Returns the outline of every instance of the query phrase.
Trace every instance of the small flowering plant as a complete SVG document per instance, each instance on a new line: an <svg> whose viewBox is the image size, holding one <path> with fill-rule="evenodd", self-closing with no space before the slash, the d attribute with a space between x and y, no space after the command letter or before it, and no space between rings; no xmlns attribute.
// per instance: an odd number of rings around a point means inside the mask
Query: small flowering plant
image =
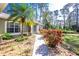
<svg viewBox="0 0 79 59"><path fill-rule="evenodd" d="M62 37L61 39L62 35L62 31L61 30L53 29L49 29L51 30L47 30L44 34L45 41L48 46L56 47L58 45L62 43Z"/></svg>

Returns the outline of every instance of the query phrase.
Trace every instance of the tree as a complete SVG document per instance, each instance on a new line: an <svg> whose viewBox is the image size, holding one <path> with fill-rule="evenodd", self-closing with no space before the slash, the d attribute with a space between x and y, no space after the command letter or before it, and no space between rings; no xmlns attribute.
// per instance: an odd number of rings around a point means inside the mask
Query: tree
<svg viewBox="0 0 79 59"><path fill-rule="evenodd" d="M24 24L28 26L28 31L31 36L31 29L32 31L31 27L32 27L37 24L37 23L32 20L29 20Z"/></svg>
<svg viewBox="0 0 79 59"><path fill-rule="evenodd" d="M65 30L65 22L66 24L65 20L66 22L66 17L69 13L69 9L67 8L64 8L60 9L62 16L63 14L64 22L64 27L63 27Z"/></svg>
<svg viewBox="0 0 79 59"><path fill-rule="evenodd" d="M50 28L50 19L51 21L49 12L46 11L42 13L44 14L42 15L44 27L46 29Z"/></svg>
<svg viewBox="0 0 79 59"><path fill-rule="evenodd" d="M79 4L77 3L75 3L73 7L75 12L76 12L76 26L78 29L79 23L78 25L79 20L78 22L79 18L78 20L79 16Z"/></svg>
<svg viewBox="0 0 79 59"><path fill-rule="evenodd" d="M55 10L54 13L55 17L56 15L56 19L57 21L58 11L59 10Z"/></svg>
<svg viewBox="0 0 79 59"><path fill-rule="evenodd" d="M38 6L40 10L40 19L43 18L43 14L44 15L47 10L48 12L48 3L41 3L39 4L38 5Z"/></svg>
<svg viewBox="0 0 79 59"><path fill-rule="evenodd" d="M12 20L13 22L18 21L20 22L22 26L21 29L22 29L21 32L22 38L23 36L23 26L25 22L29 20L33 20L33 16L34 16L33 10L31 6L27 6L25 3L21 4L23 3L17 4L15 3L11 3L12 9L13 10L9 10L6 12L11 13L11 17L10 15L9 20Z"/></svg>
<svg viewBox="0 0 79 59"><path fill-rule="evenodd" d="M73 20L75 24L71 24L75 26L75 29L78 29L79 25L78 22L79 24L79 18L78 20L79 16L79 3L72 3L71 7L72 6L73 7L73 11L71 12L72 14L68 15L72 17L70 18L74 17L73 18L72 20ZM74 14L73 15L73 16L70 15ZM76 21L76 22L75 23L75 21Z"/></svg>

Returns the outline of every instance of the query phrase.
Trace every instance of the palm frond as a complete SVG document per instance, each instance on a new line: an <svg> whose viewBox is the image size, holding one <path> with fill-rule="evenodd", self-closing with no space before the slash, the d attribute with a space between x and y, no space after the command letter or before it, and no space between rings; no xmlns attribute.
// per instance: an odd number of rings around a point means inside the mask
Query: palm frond
<svg viewBox="0 0 79 59"><path fill-rule="evenodd" d="M9 18L7 19L8 21L13 19L17 14L11 14Z"/></svg>
<svg viewBox="0 0 79 59"><path fill-rule="evenodd" d="M17 16L15 16L12 20L13 22L17 22L20 17L18 14Z"/></svg>
<svg viewBox="0 0 79 59"><path fill-rule="evenodd" d="M18 4L15 4L11 3L12 9L13 10L8 10L8 12L12 12L12 13L8 20L13 20L11 21L16 22L18 19L23 17L24 19L23 18L24 22L26 19L31 19L32 20L34 15L34 11L31 6L27 6L26 4L21 4L23 3L16 5ZM21 19L20 19L21 21L23 20Z"/></svg>
<svg viewBox="0 0 79 59"><path fill-rule="evenodd" d="M23 4L20 4L20 7L22 11L24 11L29 8L25 3L21 3Z"/></svg>
<svg viewBox="0 0 79 59"><path fill-rule="evenodd" d="M20 5L17 5L13 3L11 3L12 9L13 11L18 13L19 14L23 13L24 12L21 7Z"/></svg>
<svg viewBox="0 0 79 59"><path fill-rule="evenodd" d="M26 10L23 14L27 19L33 19L34 13L34 11L31 7L27 9Z"/></svg>

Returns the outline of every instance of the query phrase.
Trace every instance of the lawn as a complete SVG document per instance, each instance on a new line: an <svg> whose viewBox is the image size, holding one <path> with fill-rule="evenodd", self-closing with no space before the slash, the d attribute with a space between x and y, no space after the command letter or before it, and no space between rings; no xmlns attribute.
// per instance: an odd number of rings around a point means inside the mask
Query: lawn
<svg viewBox="0 0 79 59"><path fill-rule="evenodd" d="M64 34L63 38L64 40L64 47L74 52L78 55L79 55L79 34Z"/></svg>

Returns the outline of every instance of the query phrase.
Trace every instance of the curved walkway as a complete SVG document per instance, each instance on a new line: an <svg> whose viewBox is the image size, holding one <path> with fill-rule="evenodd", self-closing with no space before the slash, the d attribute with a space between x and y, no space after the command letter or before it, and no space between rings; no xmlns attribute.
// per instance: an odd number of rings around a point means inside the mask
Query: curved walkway
<svg viewBox="0 0 79 59"><path fill-rule="evenodd" d="M47 56L48 54L48 47L46 46L44 41L42 35L40 35L36 34L35 37L36 35L35 41L33 53L33 56Z"/></svg>
<svg viewBox="0 0 79 59"><path fill-rule="evenodd" d="M45 43L43 39L42 35L40 35L36 34L35 37L36 35L35 42L32 56L76 56L76 54L68 50L67 50L60 46L57 46L57 48L48 48Z"/></svg>

